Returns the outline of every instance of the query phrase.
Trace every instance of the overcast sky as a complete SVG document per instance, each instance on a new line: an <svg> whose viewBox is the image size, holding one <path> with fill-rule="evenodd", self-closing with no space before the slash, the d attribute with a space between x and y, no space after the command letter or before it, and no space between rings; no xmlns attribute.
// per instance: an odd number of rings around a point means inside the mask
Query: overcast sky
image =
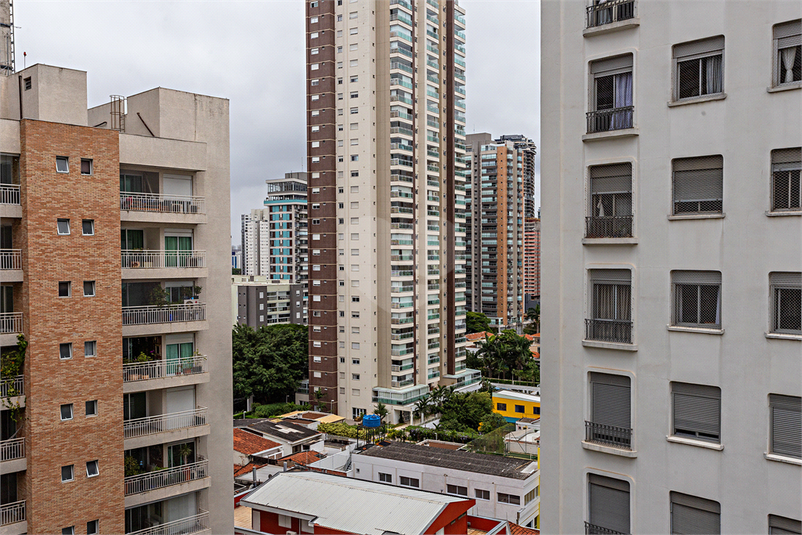
<svg viewBox="0 0 802 535"><path fill-rule="evenodd" d="M110 94L130 95L159 86L230 99L232 242L240 243L240 214L261 206L265 193L264 179L283 176L286 171L301 170L305 160L304 5L302 0L237 2L136 0L60 1L18 0L14 3L17 69L37 62L88 71L88 107L108 102ZM540 32L539 1L509 0L460 0L467 12L467 133L487 131L495 135L520 133L535 140L539 149L539 36Z"/></svg>

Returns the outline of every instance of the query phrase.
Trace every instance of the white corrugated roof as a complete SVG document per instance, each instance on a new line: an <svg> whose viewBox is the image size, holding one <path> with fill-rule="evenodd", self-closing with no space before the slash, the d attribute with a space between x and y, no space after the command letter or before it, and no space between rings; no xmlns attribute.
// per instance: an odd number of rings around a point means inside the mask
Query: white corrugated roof
<svg viewBox="0 0 802 535"><path fill-rule="evenodd" d="M276 475L241 501L242 505L254 508L266 507L316 517L314 523L333 529L350 533L381 535L386 532L410 535L423 533L449 503L468 501L464 498L460 498L389 485L313 472L285 472Z"/></svg>
<svg viewBox="0 0 802 535"><path fill-rule="evenodd" d="M506 390L502 390L500 391L496 391L492 393L492 398L508 399L525 401L536 402L540 402L540 396L518 392Z"/></svg>

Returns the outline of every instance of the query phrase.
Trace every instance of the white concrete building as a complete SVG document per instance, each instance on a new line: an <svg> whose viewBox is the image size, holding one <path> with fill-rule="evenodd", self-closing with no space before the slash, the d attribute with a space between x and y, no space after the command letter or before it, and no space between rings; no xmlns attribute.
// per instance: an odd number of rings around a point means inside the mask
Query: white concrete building
<svg viewBox="0 0 802 535"><path fill-rule="evenodd" d="M543 456L544 500L543 529L550 533L768 533L800 532L802 481L800 398L802 394L802 242L800 187L802 128L802 5L797 1L729 2L656 2L617 0L605 2L542 2L542 80L543 266Z"/></svg>

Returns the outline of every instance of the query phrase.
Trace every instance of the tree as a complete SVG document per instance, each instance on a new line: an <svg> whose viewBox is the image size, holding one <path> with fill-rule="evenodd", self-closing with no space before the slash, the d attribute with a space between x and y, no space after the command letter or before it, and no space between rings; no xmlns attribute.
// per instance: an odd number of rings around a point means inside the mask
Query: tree
<svg viewBox="0 0 802 535"><path fill-rule="evenodd" d="M415 405L414 415L420 417L422 426L425 417L431 413L431 407L432 395L428 393L419 398Z"/></svg>
<svg viewBox="0 0 802 535"><path fill-rule="evenodd" d="M483 392L453 392L443 404L441 412L440 424L441 428L456 431L479 430L480 424L490 416L493 406L491 393Z"/></svg>
<svg viewBox="0 0 802 535"><path fill-rule="evenodd" d="M232 268L232 275L241 275L241 269L239 268Z"/></svg>
<svg viewBox="0 0 802 535"><path fill-rule="evenodd" d="M378 402L373 414L380 416L380 421L383 425L385 419L389 413L388 409L386 407L382 402Z"/></svg>
<svg viewBox="0 0 802 535"><path fill-rule="evenodd" d="M485 314L468 311L466 314L466 325L467 333L476 333L490 330L490 320Z"/></svg>
<svg viewBox="0 0 802 535"><path fill-rule="evenodd" d="M500 334L491 336L486 335L485 341L481 343L480 347L476 354L480 361L485 377L496 377L500 372L505 379L508 373L513 379L516 374L520 376L522 371L528 368L530 361L534 360L530 348L532 342L524 336L520 336L512 330L507 330Z"/></svg>
<svg viewBox="0 0 802 535"><path fill-rule="evenodd" d="M325 410L325 402L323 401L325 397L325 393L322 389L318 388L314 390L313 396L314 396L316 402L316 406L318 410Z"/></svg>
<svg viewBox="0 0 802 535"><path fill-rule="evenodd" d="M527 320L531 321L534 328L534 332L528 332L527 333L525 329L526 334L534 334L539 333L540 306L539 304L534 307L530 307L526 312L526 316Z"/></svg>
<svg viewBox="0 0 802 535"><path fill-rule="evenodd" d="M245 325L236 325L232 332L232 358L234 398L245 398L252 395L257 403L266 403L286 400L286 396L294 394L301 380L308 376L308 328L301 325L271 325L255 330Z"/></svg>

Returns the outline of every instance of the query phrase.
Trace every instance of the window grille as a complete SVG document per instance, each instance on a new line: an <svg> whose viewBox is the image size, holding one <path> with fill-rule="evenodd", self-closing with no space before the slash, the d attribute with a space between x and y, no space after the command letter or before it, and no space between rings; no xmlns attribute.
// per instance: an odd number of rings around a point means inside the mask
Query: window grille
<svg viewBox="0 0 802 535"><path fill-rule="evenodd" d="M775 394L770 394L769 398L771 414L771 453L798 458L802 458L802 398Z"/></svg>
<svg viewBox="0 0 802 535"><path fill-rule="evenodd" d="M590 376L591 395L592 399L590 421L586 422L586 441L604 444L627 449L631 449L631 420L630 377L592 372Z"/></svg>
<svg viewBox="0 0 802 535"><path fill-rule="evenodd" d="M679 100L721 93L724 91L723 57L724 47L724 36L717 37L675 45L673 51L675 66L675 86L674 99Z"/></svg>
<svg viewBox="0 0 802 535"><path fill-rule="evenodd" d="M586 320L586 339L623 343L631 343L632 322L631 317L631 272L627 270L614 270L593 270L591 274L591 305L590 318Z"/></svg>
<svg viewBox="0 0 802 535"><path fill-rule="evenodd" d="M769 515L769 535L777 535L794 534L798 535L802 534L802 521L787 518L775 515Z"/></svg>
<svg viewBox="0 0 802 535"><path fill-rule="evenodd" d="M796 20L774 26L774 44L776 53L773 67L774 75L774 85L779 85L802 81L802 20Z"/></svg>
<svg viewBox="0 0 802 535"><path fill-rule="evenodd" d="M772 211L796 210L802 210L802 181L800 174L802 167L802 148L796 148L773 150L771 154L772 170Z"/></svg>
<svg viewBox="0 0 802 535"><path fill-rule="evenodd" d="M673 435L720 443L720 418L721 396L720 388L703 385L684 383L672 383L673 417Z"/></svg>
<svg viewBox="0 0 802 535"><path fill-rule="evenodd" d="M775 272L770 274L771 302L771 332L789 334L802 334L802 273L787 273Z"/></svg>
<svg viewBox="0 0 802 535"><path fill-rule="evenodd" d="M586 227L586 238L593 238L632 237L632 189L631 162L611 165L590 167L590 204Z"/></svg>
<svg viewBox="0 0 802 535"><path fill-rule="evenodd" d="M694 533L705 534L720 534L720 506L718 502L671 491L670 495L671 505L671 534L690 534Z"/></svg>
<svg viewBox="0 0 802 535"><path fill-rule="evenodd" d="M592 5L587 7L586 20L586 27L589 28L626 20L634 18L635 14L635 0L593 0Z"/></svg>
<svg viewBox="0 0 802 535"><path fill-rule="evenodd" d="M627 534L630 530L630 512L629 483L625 481L606 477L590 473L588 477L589 507L589 520L586 524L586 533L593 534Z"/></svg>
<svg viewBox="0 0 802 535"><path fill-rule="evenodd" d="M591 133L629 128L633 127L633 99L632 54L596 61L591 63L592 86L593 90L587 118L587 132Z"/></svg>
<svg viewBox="0 0 802 535"><path fill-rule="evenodd" d="M713 213L723 213L723 156L710 156L678 159L672 160L673 182L673 215Z"/></svg>
<svg viewBox="0 0 802 535"><path fill-rule="evenodd" d="M721 329L721 273L716 271L673 271L672 276L674 301L672 325Z"/></svg>

